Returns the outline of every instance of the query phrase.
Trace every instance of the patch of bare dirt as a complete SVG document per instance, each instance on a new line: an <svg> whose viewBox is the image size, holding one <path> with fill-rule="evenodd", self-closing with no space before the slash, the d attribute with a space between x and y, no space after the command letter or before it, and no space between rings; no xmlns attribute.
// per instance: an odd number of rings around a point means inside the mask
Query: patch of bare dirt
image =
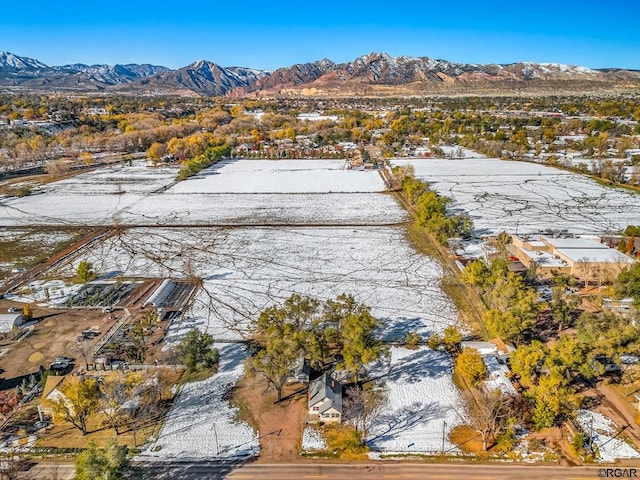
<svg viewBox="0 0 640 480"><path fill-rule="evenodd" d="M240 417L258 429L260 444L260 456L258 461L269 463L293 462L299 460L299 456L307 396L305 387L299 384L285 388L282 402L276 403L276 394L271 390L265 391L265 383L259 379L248 379L244 378L236 385L233 403L240 406Z"/></svg>

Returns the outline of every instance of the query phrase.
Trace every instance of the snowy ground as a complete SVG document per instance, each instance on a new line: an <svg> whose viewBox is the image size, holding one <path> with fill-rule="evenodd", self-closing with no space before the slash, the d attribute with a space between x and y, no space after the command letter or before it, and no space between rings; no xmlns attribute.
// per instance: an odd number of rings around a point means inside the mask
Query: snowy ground
<svg viewBox="0 0 640 480"><path fill-rule="evenodd" d="M70 179L49 184L40 194L19 198L0 199L0 225L11 226L38 225L99 225L115 223L126 225L139 225L282 224L385 224L405 221L409 217L392 196L375 193L385 189L379 173L343 170L344 161L322 160L236 160L215 165L196 176L178 183L172 187L175 170L136 166L99 169Z"/></svg>
<svg viewBox="0 0 640 480"><path fill-rule="evenodd" d="M264 228L201 229L131 229L80 252L61 274L70 275L80 260L89 260L98 273L113 276L181 276L188 270L204 279L204 287L184 322L202 325L216 338L239 338L238 331L266 307L282 301L294 292L313 295L322 299L333 298L342 293L352 293L357 300L371 307L372 313L382 320L384 338L401 339L406 331L417 331L426 338L431 332L442 332L445 327L456 322L457 313L451 301L441 290L441 267L432 259L415 251L407 241L402 228L388 227L349 228L343 227Z"/></svg>
<svg viewBox="0 0 640 480"><path fill-rule="evenodd" d="M217 164L186 182L180 182L170 189L167 193L288 193L368 192L368 193L385 191L385 185L377 171L362 171L348 170L346 160L229 160Z"/></svg>
<svg viewBox="0 0 640 480"><path fill-rule="evenodd" d="M590 178L539 164L491 159L476 158L458 160L436 159L410 160L395 159L393 165L414 165L417 177L424 179L438 192L453 199L452 209L467 213L473 220L476 233L480 235L496 234L504 230L511 233L534 233L548 229L566 229L574 233L596 234L617 231L637 222L640 205L640 196L624 190L601 186Z"/></svg>
<svg viewBox="0 0 640 480"><path fill-rule="evenodd" d="M245 225L302 223L309 227L128 228L79 252L58 274L71 276L80 260L89 260L100 275L145 277L198 275L205 282L192 308L168 331L167 340L174 343L193 327L209 332L218 340L239 338L249 322L266 307L280 302L294 292L327 299L346 292L367 305L382 322L381 337L400 340L407 331L416 331L425 337L457 322L455 306L441 289L442 268L432 259L413 250L402 227L345 225L376 225L405 221L408 216L391 196L375 193L383 189L378 173L342 170L342 162L301 160L277 162L244 160L221 164L171 188L171 176L143 181L144 173L127 183L126 167L121 171L109 170L110 177L124 180L106 181L104 168L67 182L52 183L45 193L19 199L0 199L0 225L44 224L107 224L113 222L132 225L213 224ZM385 451L438 452L442 447L442 419L447 419L446 432L460 420L455 411L461 400L451 381L451 362L444 353L427 350L392 349L392 369L381 370L390 391L389 406L371 438L372 447ZM220 344L221 371L206 381L186 385L179 395L156 441L146 447L143 456L155 459L232 457L258 451L257 436L247 424L233 421L235 413L224 397L243 372L244 348L237 344ZM45 291L40 284L35 293ZM445 441L445 449L455 448Z"/></svg>
<svg viewBox="0 0 640 480"><path fill-rule="evenodd" d="M116 164L72 177L68 179L46 184L39 189L50 195L55 194L65 195L70 194L92 195L101 194L150 193L167 187L174 183L177 175L177 169L166 167L151 167L144 161L137 161L131 166L120 164Z"/></svg>
<svg viewBox="0 0 640 480"><path fill-rule="evenodd" d="M640 453L622 438L613 436L620 431L615 423L607 417L599 413L586 410L578 410L577 420L587 435L593 431L592 439L597 448L598 456L598 460L602 462L613 462L619 458L640 458Z"/></svg>
<svg viewBox="0 0 640 480"><path fill-rule="evenodd" d="M301 451L313 451L324 450L327 448L327 444L323 436L322 432L315 428L307 426L303 431L301 446Z"/></svg>
<svg viewBox="0 0 640 480"><path fill-rule="evenodd" d="M390 368L381 364L373 376L380 375L386 387L388 402L386 407L373 426L368 441L372 450L387 453L424 453L459 452L458 448L447 439L453 427L464 423L464 400L452 380L453 365L450 357L444 352L431 350L426 347L414 350L394 346L391 350Z"/></svg>
<svg viewBox="0 0 640 480"><path fill-rule="evenodd" d="M246 357L244 346L239 344L217 344L220 354L220 365L218 373L206 380L186 384L179 394L171 410L157 439L153 442L148 444L139 457L140 459L169 460L177 458L184 461L192 459L232 458L258 454L259 446L257 435L248 424L234 420L237 410L231 407L224 397L237 381L243 373L243 363Z"/></svg>
<svg viewBox="0 0 640 480"><path fill-rule="evenodd" d="M52 280L48 281L36 280L24 285L16 292L5 294L5 298L21 303L36 303L42 305L51 305L55 306L64 304L70 298L81 289L83 285L79 284L66 284L61 280Z"/></svg>

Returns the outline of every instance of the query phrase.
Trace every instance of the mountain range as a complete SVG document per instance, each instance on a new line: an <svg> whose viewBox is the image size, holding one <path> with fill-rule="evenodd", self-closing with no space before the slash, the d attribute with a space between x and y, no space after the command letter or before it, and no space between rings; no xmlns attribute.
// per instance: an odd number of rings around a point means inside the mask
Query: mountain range
<svg viewBox="0 0 640 480"><path fill-rule="evenodd" d="M81 64L49 66L37 60L0 51L0 90L11 90L55 92L105 92L156 95L164 94L222 96L339 95L447 94L546 92L550 93L573 92L600 92L623 91L640 92L640 71L620 69L596 69L552 63L521 62L509 64L467 64L434 59L427 57L391 56L385 53L372 53L361 56L350 62L338 63L325 59L310 63L303 63L268 71L239 67L223 67L210 61L202 60L178 69L148 64L85 65Z"/></svg>

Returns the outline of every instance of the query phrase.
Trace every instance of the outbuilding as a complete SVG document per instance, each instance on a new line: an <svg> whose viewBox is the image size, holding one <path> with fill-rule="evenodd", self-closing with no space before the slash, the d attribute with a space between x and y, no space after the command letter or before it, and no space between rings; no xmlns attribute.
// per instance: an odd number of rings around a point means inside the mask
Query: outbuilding
<svg viewBox="0 0 640 480"><path fill-rule="evenodd" d="M22 326L25 322L25 316L21 313L11 313L9 314L0 314L0 333L9 333L15 328Z"/></svg>

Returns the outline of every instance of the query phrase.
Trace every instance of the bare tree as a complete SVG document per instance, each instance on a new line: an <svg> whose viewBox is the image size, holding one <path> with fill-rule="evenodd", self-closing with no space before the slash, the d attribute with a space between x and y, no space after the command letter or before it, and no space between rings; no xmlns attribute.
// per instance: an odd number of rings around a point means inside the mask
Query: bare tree
<svg viewBox="0 0 640 480"><path fill-rule="evenodd" d="M363 438L367 436L371 427L382 411L386 403L386 392L381 388L375 387L364 389L358 385L346 387L343 406L343 414L345 419L353 422L356 432L360 432Z"/></svg>
<svg viewBox="0 0 640 480"><path fill-rule="evenodd" d="M589 285L589 281L591 277L592 273L593 264L589 257L585 257L587 256L581 258L576 262L578 267L580 268L580 273L583 277L585 289L588 289Z"/></svg>
<svg viewBox="0 0 640 480"><path fill-rule="evenodd" d="M69 170L69 166L66 160L62 159L47 161L44 166L44 171L49 174L54 178L66 175Z"/></svg>
<svg viewBox="0 0 640 480"><path fill-rule="evenodd" d="M89 369L88 362L89 364L89 359L93 360L93 346L90 342L86 341L77 341L72 347L72 351L80 356L83 360L85 364L85 369Z"/></svg>
<svg viewBox="0 0 640 480"><path fill-rule="evenodd" d="M509 419L513 417L515 413L515 397L504 393L497 389L495 390L477 389L473 391L475 399L471 404L471 423L474 429L480 434L482 441L482 447L483 451L487 451L490 443L501 433L506 426Z"/></svg>

